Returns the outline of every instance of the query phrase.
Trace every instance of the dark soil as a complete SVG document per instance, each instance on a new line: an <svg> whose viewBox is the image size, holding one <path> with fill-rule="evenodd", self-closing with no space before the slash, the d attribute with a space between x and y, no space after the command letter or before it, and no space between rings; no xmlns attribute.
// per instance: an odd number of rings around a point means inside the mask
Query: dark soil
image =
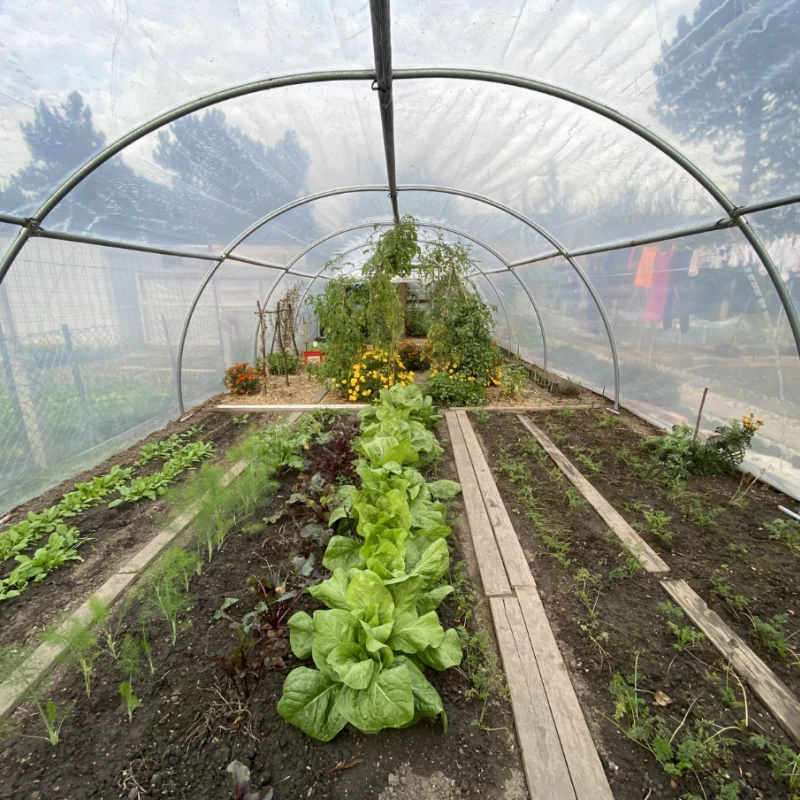
<svg viewBox="0 0 800 800"><path fill-rule="evenodd" d="M0 646L36 643L39 631L53 623L58 616L77 607L157 533L164 523L165 508L163 502L144 499L136 503L110 508L103 504L88 510L69 521L85 536L92 537L78 549L83 562L69 562L53 572L42 582L31 585L18 597L0 603ZM193 410L185 422L173 422L124 451L65 482L14 510L8 522L12 524L25 516L29 511L38 512L59 502L65 493L73 490L75 483L89 481L93 476L106 474L115 465L130 466L136 461L140 447L200 425L204 428L195 440L215 443L213 462L224 463L227 448L247 433L248 425L234 424L231 412L214 410L212 400ZM147 474L161 468L163 461L153 461L138 474ZM13 567L15 562L11 561L0 567L0 573ZM266 421L269 417L258 415L258 419ZM175 482L180 483L188 471Z"/></svg>
<svg viewBox="0 0 800 800"><path fill-rule="evenodd" d="M274 800L305 798L377 798L392 784L391 797L408 797L402 787L419 787L418 779L409 780L408 763L416 776L433 776L428 793L414 789L414 800L457 797L524 798L527 793L505 793L507 781L519 786L521 771L510 713L505 703L490 703L484 721L492 733L473 726L482 704L464 699L470 685L457 669L429 676L444 700L450 727L445 734L440 724L428 720L407 730L386 731L370 736L348 728L327 745L312 740L277 716L276 706L287 674L298 662L282 641L273 650L277 657L244 712L224 708L224 700L236 705L237 697L212 659L230 654L236 641L225 619L213 620L225 597L242 598L234 610L242 615L252 602L244 586L249 575L284 564L295 549L295 535L303 520L282 519L256 533L234 532L191 585L192 609L183 617L176 646L170 646L166 623L153 617L149 625L157 674L134 677L134 691L143 701L129 724L117 688L123 678L107 655L99 660L91 698L86 698L78 670L62 666L46 696L54 697L60 708L75 700L75 709L62 728L62 741L54 748L42 740L18 739L0 752L0 799L35 798L41 800L173 797L190 799L231 797L227 765L236 758L251 768L253 786L274 786ZM255 516L256 520L273 513L297 486L291 474ZM26 733L39 733L40 724L30 709L19 709L16 716ZM454 525L452 563L461 558L459 548L468 541L458 524ZM126 615L126 626L138 627L138 600ZM310 610L321 606L308 595L295 607ZM447 458L438 470L443 477L455 474ZM455 613L446 600L440 610L444 622ZM445 783L450 787L448 795L433 789Z"/></svg>
<svg viewBox="0 0 800 800"><path fill-rule="evenodd" d="M745 489L752 479L748 476L741 485L742 475L723 474L715 477L693 476L682 493L673 493L656 479L639 478L618 453L621 447L646 461L649 455L640 446L644 438L658 433L626 415L618 426L599 428L598 423L609 415L591 410L577 410L572 417L540 414L531 416L549 435L567 436L558 446L605 497L668 562L675 578L684 578L729 625L741 635L795 693L800 695L800 664L790 665L799 659L783 659L760 641L746 612L732 609L715 593L712 578L723 579L734 594L746 597L750 614L767 621L780 614L788 614L788 622L782 626L796 650L800 645L796 634L800 631L800 563L782 542L771 540L762 523L785 517L776 506L794 508L798 505L780 492L758 481L752 486L740 508L729 503L739 487ZM651 533L643 513L632 506L641 501L671 517L667 528L674 536L669 544ZM576 457L584 449L602 468L600 472L589 472ZM712 509L721 510L704 524L697 519ZM693 510L692 495L700 504L701 514Z"/></svg>
<svg viewBox="0 0 800 800"><path fill-rule="evenodd" d="M641 571L633 577L612 577L611 570L624 564L627 557L621 545L587 503L570 510L563 484L550 476L554 466L541 451L542 460L521 445L532 438L513 415L492 414L485 425L473 417L473 425L481 437L496 480L529 561L550 622L554 630L617 800L672 800L684 796L716 798L721 785L737 781L741 799L777 800L788 797L788 790L771 776L770 766L763 754L747 743L750 733L759 733L789 744L775 721L748 691L749 730L730 730L716 739L731 739L730 745L707 760L701 775L702 787L691 773L673 782L649 751L623 734L630 726L624 718L614 724L615 702L609 687L615 672L632 682L635 671L639 696L646 701L649 716L659 716L673 732L687 714L684 733L701 725L731 727L744 717L743 708L729 709L722 700L722 690L728 685L740 701L743 693L736 679L727 675L720 655L706 640L695 644L690 651L678 651L659 605L669 599L656 578ZM550 535L569 543L566 564L559 563L541 537ZM509 459L524 465L525 473L511 481L508 476ZM520 498L520 489L531 494L536 505L533 517ZM585 588L588 603L598 617L593 627L589 610L575 592ZM671 701L664 707L655 704L656 691L664 693ZM709 726L707 736L717 729Z"/></svg>

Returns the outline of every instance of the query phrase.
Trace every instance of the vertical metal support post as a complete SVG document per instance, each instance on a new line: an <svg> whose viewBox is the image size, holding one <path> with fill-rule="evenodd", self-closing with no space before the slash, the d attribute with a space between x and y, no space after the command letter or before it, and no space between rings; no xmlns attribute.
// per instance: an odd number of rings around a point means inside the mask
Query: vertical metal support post
<svg viewBox="0 0 800 800"><path fill-rule="evenodd" d="M371 19L376 76L374 87L378 93L383 134L389 192L392 207L394 222L399 223L400 219L398 203L398 195L396 178L393 110L392 78L391 26L390 21L390 0L370 0Z"/></svg>

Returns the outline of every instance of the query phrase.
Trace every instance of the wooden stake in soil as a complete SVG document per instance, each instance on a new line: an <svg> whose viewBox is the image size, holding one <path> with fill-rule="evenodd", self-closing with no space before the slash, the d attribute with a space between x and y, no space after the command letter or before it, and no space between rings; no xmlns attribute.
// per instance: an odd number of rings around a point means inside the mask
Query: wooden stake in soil
<svg viewBox="0 0 800 800"><path fill-rule="evenodd" d="M708 391L708 386L704 390L700 404L691 444L692 449L694 449L698 435L701 419L702 414Z"/></svg>
<svg viewBox="0 0 800 800"><path fill-rule="evenodd" d="M260 353L262 361L262 392L266 397L269 372L269 366L266 354L266 308L262 309L260 301L257 300L257 310L256 314L259 319L260 343Z"/></svg>

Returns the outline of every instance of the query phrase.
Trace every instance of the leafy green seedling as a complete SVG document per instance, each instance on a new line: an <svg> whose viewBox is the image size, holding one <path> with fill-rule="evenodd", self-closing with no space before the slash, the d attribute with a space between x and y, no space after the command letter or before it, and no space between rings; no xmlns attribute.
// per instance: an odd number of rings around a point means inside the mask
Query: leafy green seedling
<svg viewBox="0 0 800 800"><path fill-rule="evenodd" d="M132 722L133 713L137 708L141 706L141 701L133 692L132 685L128 682L122 682L120 685L119 690L125 704L126 711L130 722Z"/></svg>
<svg viewBox="0 0 800 800"><path fill-rule="evenodd" d="M91 682L96 662L102 652L99 646L98 638L90 625L71 618L58 628L45 630L41 633L40 637L43 642L53 644L64 649L58 660L64 663L72 663L78 666L83 677L87 697L91 697Z"/></svg>

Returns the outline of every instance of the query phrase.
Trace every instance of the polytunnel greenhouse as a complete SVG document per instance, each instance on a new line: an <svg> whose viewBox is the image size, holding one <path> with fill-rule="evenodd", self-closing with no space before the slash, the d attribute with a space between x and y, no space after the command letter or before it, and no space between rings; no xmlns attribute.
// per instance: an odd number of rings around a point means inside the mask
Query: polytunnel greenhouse
<svg viewBox="0 0 800 800"><path fill-rule="evenodd" d="M0 798L462 798L569 800L796 800L800 795L800 143L800 3L795 0L586 0L407 3L370 2L92 2L87 5L28 0L0 5L0 774Z"/></svg>

